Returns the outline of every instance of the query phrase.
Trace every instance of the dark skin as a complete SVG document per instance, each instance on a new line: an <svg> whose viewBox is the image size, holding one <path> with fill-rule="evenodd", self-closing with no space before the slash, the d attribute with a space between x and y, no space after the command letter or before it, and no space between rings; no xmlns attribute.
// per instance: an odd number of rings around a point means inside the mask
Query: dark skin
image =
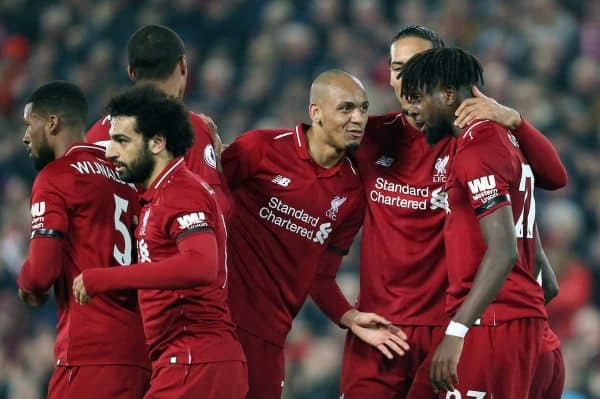
<svg viewBox="0 0 600 399"><path fill-rule="evenodd" d="M557 279L553 269L545 253L541 243L539 232L536 225L536 255L535 262L536 268L534 277L537 277L540 272L542 273L542 286L546 305L559 294L559 288Z"/></svg>
<svg viewBox="0 0 600 399"><path fill-rule="evenodd" d="M503 285L517 259L518 254L512 209L509 204L480 219L479 223L482 235L486 244L486 252L480 264L471 289L465 300L457 312L453 320L468 327L472 326L475 321L495 298ZM465 339L449 335L445 335L434 354L430 370L430 381L435 391L453 391L458 382L457 368Z"/></svg>
<svg viewBox="0 0 600 399"><path fill-rule="evenodd" d="M506 204L479 220L480 229L486 245L486 251L481 261L471 289L452 320L470 328L497 295L513 267L518 257L517 244L512 207ZM424 93L415 101L411 103L411 111L420 115L425 123L425 130L435 138L439 138L439 132L451 131L456 138L463 130L453 125L455 112L462 101L471 96L470 88L465 87L458 90L452 87L439 87L428 93ZM465 339L446 334L435 351L430 369L430 381L435 392L453 391L458 382L457 368Z"/></svg>

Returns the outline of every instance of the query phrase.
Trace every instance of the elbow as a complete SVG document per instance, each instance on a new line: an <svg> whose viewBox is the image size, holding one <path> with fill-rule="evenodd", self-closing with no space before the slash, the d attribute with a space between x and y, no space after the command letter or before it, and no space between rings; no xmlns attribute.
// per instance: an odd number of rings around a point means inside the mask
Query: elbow
<svg viewBox="0 0 600 399"><path fill-rule="evenodd" d="M562 167L559 172L553 175L548 179L539 182L539 187L543 189L552 191L560 189L564 187L568 184L568 175L564 167Z"/></svg>
<svg viewBox="0 0 600 399"><path fill-rule="evenodd" d="M554 284L548 287L544 287L544 292L545 302L546 304L550 302L553 299L558 296L559 292L559 287Z"/></svg>
<svg viewBox="0 0 600 399"><path fill-rule="evenodd" d="M514 266L518 259L518 251L516 245L511 246L504 249L501 256L499 256L502 265L505 267L504 270L505 278L511 272Z"/></svg>
<svg viewBox="0 0 600 399"><path fill-rule="evenodd" d="M35 294L46 293L51 287L54 281L48 281L44 279L40 278L42 276L30 276L26 277L21 275L18 280L18 286L23 290L30 293L37 293Z"/></svg>

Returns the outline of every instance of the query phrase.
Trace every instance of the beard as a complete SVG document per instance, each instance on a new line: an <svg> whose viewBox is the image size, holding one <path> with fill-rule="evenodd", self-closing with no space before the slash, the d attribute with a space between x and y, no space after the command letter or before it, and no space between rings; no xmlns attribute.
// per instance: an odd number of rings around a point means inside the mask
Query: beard
<svg viewBox="0 0 600 399"><path fill-rule="evenodd" d="M442 120L433 125L426 124L424 129L427 142L431 145L434 145L444 138L445 136L452 135L453 130L453 126L451 122Z"/></svg>
<svg viewBox="0 0 600 399"><path fill-rule="evenodd" d="M346 145L345 149L345 153L350 154L354 152L359 148L360 144L360 143L353 142Z"/></svg>
<svg viewBox="0 0 600 399"><path fill-rule="evenodd" d="M37 156L32 156L33 166L35 170L39 172L49 163L55 160L55 154L50 148L46 139L44 137L44 141L41 145Z"/></svg>
<svg viewBox="0 0 600 399"><path fill-rule="evenodd" d="M125 167L122 171L118 172L119 176L124 182L131 183L139 183L143 182L149 178L152 172L155 163L151 151L144 146L138 153L137 157L130 165L120 162L115 162L115 165Z"/></svg>

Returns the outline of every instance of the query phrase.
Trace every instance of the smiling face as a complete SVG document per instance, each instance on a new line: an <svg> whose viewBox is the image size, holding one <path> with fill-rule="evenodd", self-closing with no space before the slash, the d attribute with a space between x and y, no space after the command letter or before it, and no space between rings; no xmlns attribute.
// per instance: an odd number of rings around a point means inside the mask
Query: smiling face
<svg viewBox="0 0 600 399"><path fill-rule="evenodd" d="M342 75L327 85L323 96L311 106L311 119L325 132L327 144L340 151L351 151L358 148L363 137L368 118L368 100L362 84L354 78Z"/></svg>
<svg viewBox="0 0 600 399"><path fill-rule="evenodd" d="M409 103L407 99L401 95L401 79L398 79L398 76L403 67L408 61L413 56L424 51L432 48L432 43L428 40L419 37L411 36L405 36L393 42L390 47L390 85L392 86L403 111L407 114L407 118L410 124L417 129L422 130L424 126L424 122L416 116L409 113Z"/></svg>
<svg viewBox="0 0 600 399"><path fill-rule="evenodd" d="M147 180L150 176L153 170L155 163L153 154L149 148L149 140L136 130L136 118L131 116L117 116L111 118L111 127L109 131L111 140L106 150L106 157L114 163L118 174L123 181L133 183L141 183Z"/></svg>
<svg viewBox="0 0 600 399"><path fill-rule="evenodd" d="M55 155L48 141L47 134L47 126L55 116L50 116L46 117L37 113L33 109L33 103L29 103L25 105L24 114L24 120L26 128L25 133L22 140L25 145L34 165L35 171L39 171L47 164L55 159Z"/></svg>

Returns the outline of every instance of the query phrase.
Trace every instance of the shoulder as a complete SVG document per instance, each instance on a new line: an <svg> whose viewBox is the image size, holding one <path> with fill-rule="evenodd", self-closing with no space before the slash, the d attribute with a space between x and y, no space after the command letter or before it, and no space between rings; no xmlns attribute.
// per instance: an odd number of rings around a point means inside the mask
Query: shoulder
<svg viewBox="0 0 600 399"><path fill-rule="evenodd" d="M460 148L483 145L488 145L492 143L501 143L501 134L507 132L506 128L499 124L489 120L476 120L469 125L461 134L458 138L458 144Z"/></svg>
<svg viewBox="0 0 600 399"><path fill-rule="evenodd" d="M211 203L215 201L215 193L211 186L197 175L193 173L186 167L178 171L176 175L171 180L167 186L163 189L161 195L166 203L177 208L182 207L186 208L197 203Z"/></svg>
<svg viewBox="0 0 600 399"><path fill-rule="evenodd" d="M104 145L106 141L110 140L109 130L110 128L110 115L106 115L100 119L90 127L86 134L86 141L89 143Z"/></svg>
<svg viewBox="0 0 600 399"><path fill-rule="evenodd" d="M366 131L369 132L375 132L388 130L393 129L395 130L404 128L406 122L402 114L403 113L394 112L381 115L370 115L367 122Z"/></svg>

